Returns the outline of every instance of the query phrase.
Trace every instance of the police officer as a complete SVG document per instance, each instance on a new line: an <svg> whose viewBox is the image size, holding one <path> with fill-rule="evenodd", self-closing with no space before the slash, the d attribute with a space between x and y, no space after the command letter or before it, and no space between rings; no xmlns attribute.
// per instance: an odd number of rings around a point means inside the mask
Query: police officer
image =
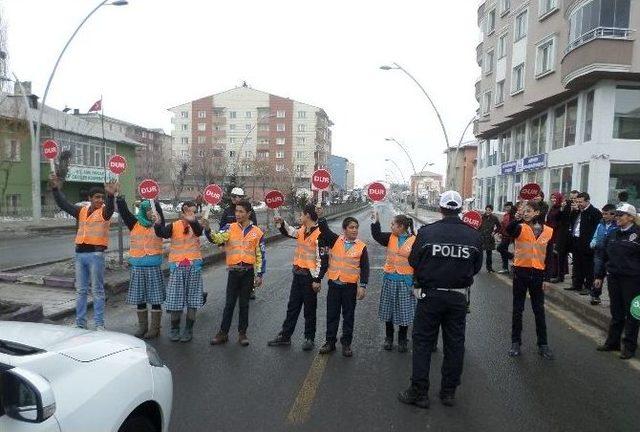
<svg viewBox="0 0 640 432"><path fill-rule="evenodd" d="M463 365L465 330L467 309L466 291L473 283L473 277L481 270L483 258L480 233L463 223L459 216L463 203L459 192L449 190L441 194L439 206L443 217L440 221L421 227L409 257L409 262L414 271L415 279L414 294L418 299L413 326L413 369L410 387L397 396L401 402L415 405L421 408L429 408L429 376L431 352L436 343L440 325L443 331L444 353L440 399L445 406L453 406L455 402L455 391L460 382Z"/></svg>
<svg viewBox="0 0 640 432"><path fill-rule="evenodd" d="M624 329L623 348L619 357L624 360L631 359L635 354L640 323L630 312L632 300L640 294L640 227L634 223L637 213L636 208L629 203L622 203L616 210L615 216L618 227L606 237L603 248L599 250L600 258L597 262L595 288L600 290L604 276L608 274L608 286L610 302L611 321L605 343L597 348L598 351L616 351L620 349L621 337Z"/></svg>

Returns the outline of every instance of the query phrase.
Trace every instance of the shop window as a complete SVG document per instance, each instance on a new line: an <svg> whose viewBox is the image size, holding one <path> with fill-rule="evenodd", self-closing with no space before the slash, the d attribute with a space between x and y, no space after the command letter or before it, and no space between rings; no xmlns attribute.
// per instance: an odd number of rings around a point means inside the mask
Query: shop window
<svg viewBox="0 0 640 432"><path fill-rule="evenodd" d="M551 193L559 191L566 197L572 189L572 182L573 168L570 166L566 167L556 168L550 170L550 191Z"/></svg>
<svg viewBox="0 0 640 432"><path fill-rule="evenodd" d="M629 203L637 207L640 207L640 174L640 164L611 164L609 180L609 191L608 202L617 203L617 194L622 191L627 191L629 195Z"/></svg>
<svg viewBox="0 0 640 432"><path fill-rule="evenodd" d="M615 102L615 110L614 121L613 138L626 139L640 139L640 87L622 86L616 87Z"/></svg>

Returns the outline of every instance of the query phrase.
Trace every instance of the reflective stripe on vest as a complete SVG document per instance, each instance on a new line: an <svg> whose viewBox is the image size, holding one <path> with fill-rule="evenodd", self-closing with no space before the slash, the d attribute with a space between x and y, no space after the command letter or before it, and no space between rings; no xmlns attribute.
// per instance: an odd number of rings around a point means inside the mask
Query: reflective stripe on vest
<svg viewBox="0 0 640 432"><path fill-rule="evenodd" d="M545 225L543 226L543 230L539 237L536 239L532 228L527 224L522 223L521 226L521 232L518 238L515 239L514 266L526 268L534 268L540 270L545 270L545 265L546 251L547 245L551 238L553 233L553 229Z"/></svg>
<svg viewBox="0 0 640 432"><path fill-rule="evenodd" d="M301 227L298 231L296 249L294 254L293 265L310 270L315 270L317 265L317 241L321 231L317 228L305 238L305 228Z"/></svg>
<svg viewBox="0 0 640 432"><path fill-rule="evenodd" d="M85 206L80 209L78 220L78 228L75 240L75 244L84 244L108 247L109 233L110 220L105 220L103 216L104 206L88 215L89 206Z"/></svg>
<svg viewBox="0 0 640 432"><path fill-rule="evenodd" d="M416 236L409 236L401 247L398 247L399 241L398 236L391 234L388 245L386 261L384 267L384 271L388 273L395 273L403 275L413 275L413 269L409 264L408 258L415 240Z"/></svg>
<svg viewBox="0 0 640 432"><path fill-rule="evenodd" d="M331 280L339 280L346 283L357 283L360 275L360 258L366 245L361 240L357 240L349 250L345 250L345 241L343 236L340 236L330 251L329 267L327 273L327 277Z"/></svg>
<svg viewBox="0 0 640 432"><path fill-rule="evenodd" d="M145 256L158 255L163 254L162 239L156 236L153 226L147 228L137 223L136 223L130 233L130 251L129 253L131 257L137 258Z"/></svg>
<svg viewBox="0 0 640 432"><path fill-rule="evenodd" d="M249 264L255 264L256 260L256 250L262 237L263 233L257 226L253 225L247 234L244 234L244 230L239 223L233 223L229 225L229 239L225 245L226 259L226 264L230 266L242 263Z"/></svg>
<svg viewBox="0 0 640 432"><path fill-rule="evenodd" d="M179 220L172 223L172 232L169 257L169 262L179 262L185 259L192 260L200 260L202 257L199 238L195 236L191 227L189 226L188 232L184 234L184 226L183 221Z"/></svg>

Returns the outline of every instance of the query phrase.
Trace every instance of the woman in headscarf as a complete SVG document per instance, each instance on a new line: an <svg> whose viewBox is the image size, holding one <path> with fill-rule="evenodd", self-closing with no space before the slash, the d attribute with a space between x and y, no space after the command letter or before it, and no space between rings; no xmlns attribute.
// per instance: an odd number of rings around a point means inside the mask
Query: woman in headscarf
<svg viewBox="0 0 640 432"><path fill-rule="evenodd" d="M129 210L123 196L118 196L116 203L120 216L130 231L130 242L129 263L131 267L131 272L129 288L126 303L137 305L138 329L135 333L136 337L147 339L155 338L159 335L162 312L161 304L165 301L165 290L161 268L163 252L162 239L156 236L154 229L154 223L159 220L164 225L162 209L156 200L154 212L150 201L146 200L141 202L138 213L134 216ZM147 304L151 304L150 321Z"/></svg>

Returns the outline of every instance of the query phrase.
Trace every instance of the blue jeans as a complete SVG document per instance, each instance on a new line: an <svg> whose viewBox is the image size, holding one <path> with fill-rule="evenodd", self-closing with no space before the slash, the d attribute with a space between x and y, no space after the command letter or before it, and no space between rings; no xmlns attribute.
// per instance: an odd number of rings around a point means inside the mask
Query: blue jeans
<svg viewBox="0 0 640 432"><path fill-rule="evenodd" d="M96 326L104 326L105 293L104 288L104 281L105 259L104 252L91 252L87 253L76 253L75 271L77 299L76 302L76 324L82 327L86 327L87 300L89 287L91 283L93 298L94 320Z"/></svg>

